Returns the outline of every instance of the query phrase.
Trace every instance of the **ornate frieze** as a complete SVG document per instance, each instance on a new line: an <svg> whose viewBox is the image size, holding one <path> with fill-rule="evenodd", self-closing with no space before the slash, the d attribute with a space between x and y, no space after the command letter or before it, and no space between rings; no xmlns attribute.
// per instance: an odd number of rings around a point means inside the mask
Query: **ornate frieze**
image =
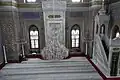
<svg viewBox="0 0 120 80"><path fill-rule="evenodd" d="M7 0L9 1L5 0L6 1L1 0L0 2L0 6L13 6L17 7L17 4L15 0Z"/></svg>
<svg viewBox="0 0 120 80"><path fill-rule="evenodd" d="M57 10L55 11L60 10L66 10L66 1L58 1L54 0L56 1L52 0L54 1L43 1L42 4L42 8L45 12L45 10L51 11L52 10Z"/></svg>

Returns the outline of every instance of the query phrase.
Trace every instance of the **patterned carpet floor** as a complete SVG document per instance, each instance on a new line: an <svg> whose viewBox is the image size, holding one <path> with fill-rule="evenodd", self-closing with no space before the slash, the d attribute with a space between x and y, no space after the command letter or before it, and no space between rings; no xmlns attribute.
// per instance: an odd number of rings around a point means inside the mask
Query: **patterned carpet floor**
<svg viewBox="0 0 120 80"><path fill-rule="evenodd" d="M102 80L101 76L99 75L92 65L88 62L86 58L82 57L75 57L73 58L72 58L64 60L55 61L51 60L47 60L33 59L28 59L28 61L24 61L20 63L13 63L5 65L5 66L0 72L0 80Z"/></svg>

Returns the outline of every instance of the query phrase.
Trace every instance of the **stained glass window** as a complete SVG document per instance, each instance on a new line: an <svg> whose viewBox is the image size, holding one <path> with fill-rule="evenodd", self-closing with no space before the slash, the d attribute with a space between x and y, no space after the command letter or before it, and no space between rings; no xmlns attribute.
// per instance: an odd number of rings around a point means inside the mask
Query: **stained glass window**
<svg viewBox="0 0 120 80"><path fill-rule="evenodd" d="M80 38L79 40L80 36L80 31L78 27L77 29L75 25L75 29L74 26L71 31L71 35L72 43L72 47L79 47L79 44L80 40L79 42Z"/></svg>
<svg viewBox="0 0 120 80"><path fill-rule="evenodd" d="M36 27L31 27L30 32L30 40L31 48L38 48L39 47L38 44L38 31Z"/></svg>

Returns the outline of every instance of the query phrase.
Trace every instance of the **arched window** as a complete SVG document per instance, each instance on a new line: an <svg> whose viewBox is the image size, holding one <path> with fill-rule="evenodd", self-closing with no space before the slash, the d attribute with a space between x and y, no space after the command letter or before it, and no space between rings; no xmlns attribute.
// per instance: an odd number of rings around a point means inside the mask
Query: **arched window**
<svg viewBox="0 0 120 80"><path fill-rule="evenodd" d="M118 31L116 34L116 38L120 37L120 33Z"/></svg>
<svg viewBox="0 0 120 80"><path fill-rule="evenodd" d="M117 31L115 38L112 39L115 40L118 38L120 38L120 33L118 32Z"/></svg>
<svg viewBox="0 0 120 80"><path fill-rule="evenodd" d="M105 34L105 25L103 23L100 28L100 34Z"/></svg>
<svg viewBox="0 0 120 80"><path fill-rule="evenodd" d="M75 47L79 47L80 45L80 27L78 25L74 25L72 28L71 33L71 37L72 41L71 39L72 43L72 48Z"/></svg>
<svg viewBox="0 0 120 80"><path fill-rule="evenodd" d="M116 38L117 35L118 37L119 32L119 28L116 24L115 26L112 30L112 39Z"/></svg>
<svg viewBox="0 0 120 80"><path fill-rule="evenodd" d="M35 49L33 48L39 48L38 41L39 38L38 37L39 32L37 27L33 25L30 27L30 31L29 29L30 33L29 31L30 37L30 44L31 48Z"/></svg>

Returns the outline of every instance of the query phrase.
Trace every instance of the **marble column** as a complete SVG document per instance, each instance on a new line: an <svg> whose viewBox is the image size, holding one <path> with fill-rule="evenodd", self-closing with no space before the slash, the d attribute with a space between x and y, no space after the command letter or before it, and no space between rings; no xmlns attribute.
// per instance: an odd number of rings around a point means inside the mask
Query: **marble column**
<svg viewBox="0 0 120 80"><path fill-rule="evenodd" d="M18 53L19 49L19 45L16 44L16 41L19 40L19 36L18 35L19 31L18 31L19 29L17 28L21 27L19 25L19 21L18 12L17 5L16 1L12 0L5 0L0 1L1 4L0 5L1 5L0 8L0 25L2 32L2 37L3 45L5 46L6 56L7 54L7 58L8 62L10 60L15 61L13 60L18 61L19 57L19 51Z"/></svg>

